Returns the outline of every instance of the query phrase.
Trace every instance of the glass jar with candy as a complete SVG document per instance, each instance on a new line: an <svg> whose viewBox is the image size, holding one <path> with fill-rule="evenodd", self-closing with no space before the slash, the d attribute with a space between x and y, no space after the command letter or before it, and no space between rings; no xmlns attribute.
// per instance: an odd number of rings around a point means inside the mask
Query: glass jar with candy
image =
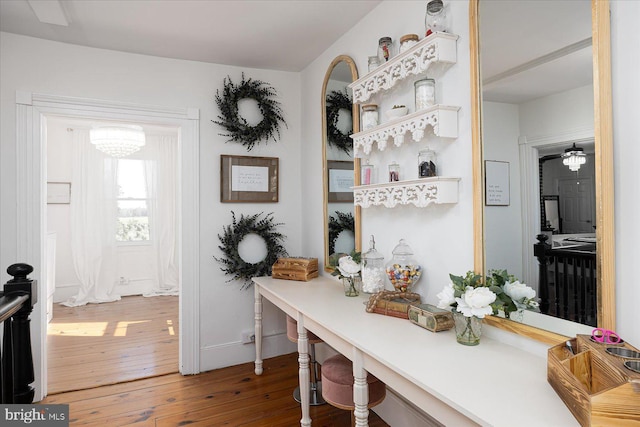
<svg viewBox="0 0 640 427"><path fill-rule="evenodd" d="M386 266L387 277L395 290L403 292L409 291L419 280L422 274L422 268L414 259L412 250L403 238L392 252L393 256L391 260Z"/></svg>

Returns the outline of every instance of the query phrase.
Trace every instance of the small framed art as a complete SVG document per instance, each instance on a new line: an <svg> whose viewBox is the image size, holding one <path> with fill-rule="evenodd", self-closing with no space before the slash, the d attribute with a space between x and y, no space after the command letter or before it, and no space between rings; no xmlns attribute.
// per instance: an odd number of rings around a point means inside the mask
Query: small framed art
<svg viewBox="0 0 640 427"><path fill-rule="evenodd" d="M220 180L221 185L220 200L223 203L273 203L278 202L278 174L279 158L263 157L221 155Z"/></svg>
<svg viewBox="0 0 640 427"><path fill-rule="evenodd" d="M327 162L328 178L328 202L331 203L341 202L348 203L353 203L354 169L353 161L339 161L329 160Z"/></svg>

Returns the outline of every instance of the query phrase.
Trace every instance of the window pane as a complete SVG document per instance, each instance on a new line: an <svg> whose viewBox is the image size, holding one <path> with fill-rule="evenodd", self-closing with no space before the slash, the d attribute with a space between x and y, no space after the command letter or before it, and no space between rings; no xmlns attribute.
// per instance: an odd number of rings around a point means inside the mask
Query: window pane
<svg viewBox="0 0 640 427"><path fill-rule="evenodd" d="M117 181L119 193L118 198L147 198L146 184L143 160L123 159L118 159L118 170Z"/></svg>
<svg viewBox="0 0 640 427"><path fill-rule="evenodd" d="M146 200L120 200L118 203L118 216L116 240L125 242L134 241L149 241L149 222L147 204Z"/></svg>

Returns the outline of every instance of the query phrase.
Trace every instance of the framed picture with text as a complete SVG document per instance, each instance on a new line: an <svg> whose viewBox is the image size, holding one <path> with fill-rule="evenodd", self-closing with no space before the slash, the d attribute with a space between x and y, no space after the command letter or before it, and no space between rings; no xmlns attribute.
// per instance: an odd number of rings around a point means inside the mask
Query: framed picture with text
<svg viewBox="0 0 640 427"><path fill-rule="evenodd" d="M219 200L223 203L278 203L278 174L279 158L263 157L221 155L220 178L221 187Z"/></svg>
<svg viewBox="0 0 640 427"><path fill-rule="evenodd" d="M335 203L340 202L349 203L353 203L354 199L353 199L354 173L354 166L353 161L340 161L330 160L327 161L328 181L328 203Z"/></svg>
<svg viewBox="0 0 640 427"><path fill-rule="evenodd" d="M509 162L486 160L485 163L485 206L510 206L510 167Z"/></svg>

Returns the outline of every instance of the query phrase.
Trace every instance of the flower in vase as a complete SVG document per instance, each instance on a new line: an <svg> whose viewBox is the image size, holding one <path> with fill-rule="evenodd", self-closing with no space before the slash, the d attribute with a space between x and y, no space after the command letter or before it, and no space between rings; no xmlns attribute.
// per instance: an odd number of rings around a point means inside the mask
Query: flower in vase
<svg viewBox="0 0 640 427"><path fill-rule="evenodd" d="M448 309L456 302L455 297L455 292L453 283L450 283L443 288L441 292L436 295L439 300L437 307L443 309Z"/></svg>
<svg viewBox="0 0 640 427"><path fill-rule="evenodd" d="M351 256L344 256L339 259L338 265L338 269L341 275L347 277L354 277L360 275L360 263L355 262Z"/></svg>
<svg viewBox="0 0 640 427"><path fill-rule="evenodd" d="M496 299L496 294L486 287L480 287L476 288L468 287L465 293L460 297L455 299L457 306L457 311L461 312L466 317L470 317L475 316L479 318L482 318L493 313L493 309L491 305Z"/></svg>
<svg viewBox="0 0 640 427"><path fill-rule="evenodd" d="M487 282L491 289L498 295L499 307L504 313L506 318L510 318L510 314L515 311L524 310L530 310L537 311L539 306L538 300L536 297L536 291L529 286L521 282L514 276L508 273L507 270L490 270L487 276Z"/></svg>

